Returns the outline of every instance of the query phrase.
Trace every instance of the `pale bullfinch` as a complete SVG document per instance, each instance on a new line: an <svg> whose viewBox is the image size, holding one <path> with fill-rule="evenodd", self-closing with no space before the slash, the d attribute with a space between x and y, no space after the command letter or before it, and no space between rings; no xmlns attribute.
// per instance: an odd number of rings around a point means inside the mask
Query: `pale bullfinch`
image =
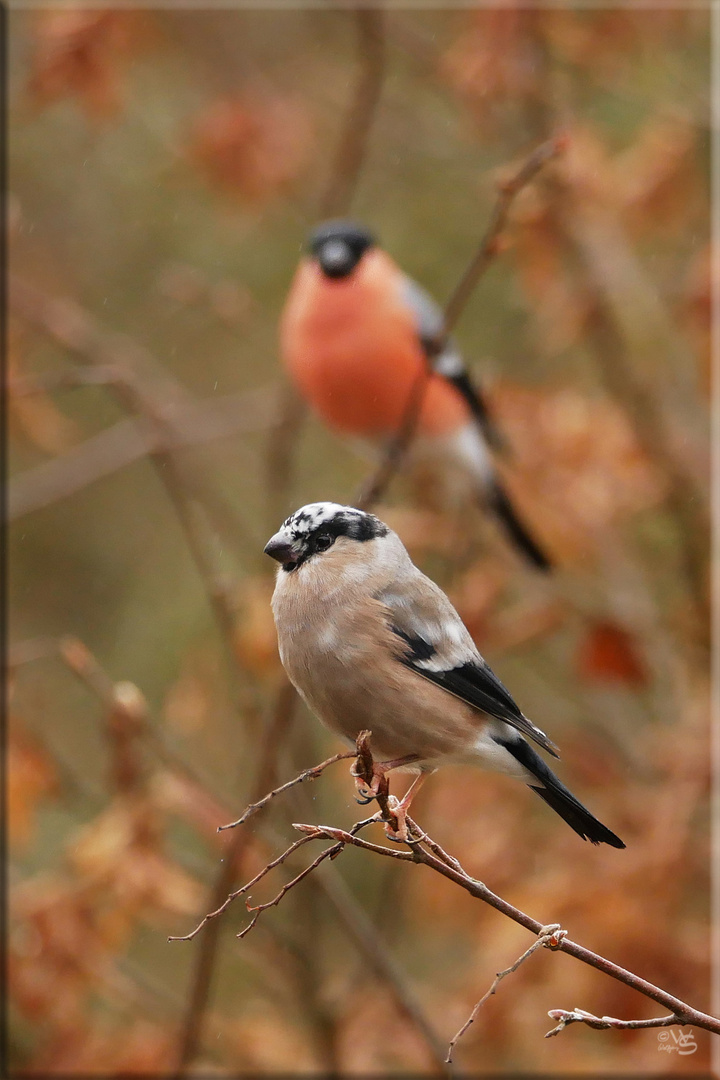
<svg viewBox="0 0 720 1080"><path fill-rule="evenodd" d="M525 716L479 653L469 633L444 592L414 565L399 537L375 515L327 501L306 505L288 518L263 550L280 564L272 602L281 659L288 676L306 703L328 728L352 746L361 730L372 730L372 749L378 758L372 783L365 793L376 796L380 778L392 768L418 774L410 791L396 807L400 831L411 795L423 778L441 765L475 765L508 775L527 784L583 838L623 849L624 843L595 817L565 788L527 739L557 758L553 742Z"/></svg>
<svg viewBox="0 0 720 1080"><path fill-rule="evenodd" d="M281 318L280 343L285 367L304 398L330 429L376 450L386 448L400 429L410 396L423 369L430 372L408 457L408 465L428 465L442 472L447 491L475 500L493 513L510 540L534 566L546 571L550 565L548 557L520 519L496 474L489 447L503 444L478 389L473 386L454 342L444 342L443 313L430 296L401 270L364 227L347 221L329 221L315 230L309 238L309 254L300 261Z"/></svg>

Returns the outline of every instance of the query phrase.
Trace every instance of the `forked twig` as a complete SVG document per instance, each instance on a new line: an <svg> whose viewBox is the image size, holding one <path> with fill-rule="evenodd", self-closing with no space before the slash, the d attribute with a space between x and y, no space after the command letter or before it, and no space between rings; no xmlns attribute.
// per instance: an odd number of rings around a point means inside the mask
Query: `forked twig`
<svg viewBox="0 0 720 1080"><path fill-rule="evenodd" d="M189 941L196 937L205 926L220 915L237 899L245 894L272 870L281 865L301 847L317 837L314 833L302 837L291 845L280 855L268 863L248 882L228 895L222 904L205 916L192 931L185 935L168 936L168 941ZM346 844L343 840L335 843L324 851L319 857L282 888L275 898L270 901L253 906L246 904L248 911L255 913L250 924L237 934L237 938L243 938L254 926L262 911L279 903L285 895L289 891L328 858L333 859ZM370 817L355 824L348 835L354 838L356 833L374 821L376 817Z"/></svg>
<svg viewBox="0 0 720 1080"><path fill-rule="evenodd" d="M580 1008L576 1007L573 1011L557 1009L547 1012L551 1019L559 1021L556 1027L546 1033L545 1039L558 1035L569 1025L578 1022L599 1030L607 1029L628 1030L674 1026L687 1026L689 1022L681 1019L675 1014L662 1017L643 1020L622 1020L606 1016L598 1017Z"/></svg>
<svg viewBox="0 0 720 1080"><path fill-rule="evenodd" d="M252 906L246 901L248 911L254 913L252 921L244 930L237 934L237 938L243 938L255 924L258 918L262 912L273 906L277 906L286 894L327 859L331 859L342 850L343 844L334 844L322 852L317 858L290 881L283 886L279 892L272 900Z"/></svg>
<svg viewBox="0 0 720 1080"><path fill-rule="evenodd" d="M234 900L245 894L252 887L268 874L271 870L280 865L299 848L313 837L303 837L288 848L279 856L264 866L258 874L243 886L228 895L224 902L216 909L208 913L190 933L180 936L169 936L167 941L190 941L212 920L224 912Z"/></svg>
<svg viewBox="0 0 720 1080"><path fill-rule="evenodd" d="M476 1019L482 1007L489 997L494 995L500 983L504 978L513 973L535 952L542 947L557 948L561 935L566 936L567 932L561 929L560 924L552 924L543 928L543 932L533 944L510 966L497 974L490 987L474 1007L469 1017L451 1040L448 1049L446 1060L448 1064L452 1064L452 1057L455 1046Z"/></svg>

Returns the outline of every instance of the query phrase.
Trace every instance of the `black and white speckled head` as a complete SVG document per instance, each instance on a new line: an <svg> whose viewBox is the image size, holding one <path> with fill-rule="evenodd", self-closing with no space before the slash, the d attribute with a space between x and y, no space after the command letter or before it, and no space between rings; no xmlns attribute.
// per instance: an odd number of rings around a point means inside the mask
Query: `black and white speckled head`
<svg viewBox="0 0 720 1080"><path fill-rule="evenodd" d="M308 246L326 277L336 279L347 277L356 267L367 250L373 247L375 242L370 232L358 223L344 220L335 220L323 223L310 234Z"/></svg>
<svg viewBox="0 0 720 1080"><path fill-rule="evenodd" d="M284 570L289 572L295 570L313 556L320 555L331 548L340 537L359 543L363 543L389 535L389 528L373 515L352 507L330 502L318 502L306 505L288 517L279 530L266 545L264 551L279 562Z"/></svg>

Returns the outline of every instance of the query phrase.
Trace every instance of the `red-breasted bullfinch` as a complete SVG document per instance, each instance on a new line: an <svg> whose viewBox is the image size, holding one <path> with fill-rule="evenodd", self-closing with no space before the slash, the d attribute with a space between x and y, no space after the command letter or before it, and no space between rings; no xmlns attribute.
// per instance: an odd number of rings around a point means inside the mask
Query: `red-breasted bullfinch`
<svg viewBox="0 0 720 1080"><path fill-rule="evenodd" d="M556 758L554 743L524 715L479 653L466 627L442 590L415 567L399 537L376 517L351 507L320 501L303 507L288 518L263 549L280 564L272 603L282 664L300 695L328 728L353 746L360 731L371 728L373 750L384 759L377 763L368 796L376 795L380 778L392 768L418 774L402 802L395 805L401 836L404 812L423 777L444 764L475 764L525 782L581 836L593 842L624 848L623 842L596 818L563 785L526 739L530 739Z"/></svg>
<svg viewBox="0 0 720 1080"><path fill-rule="evenodd" d="M431 297L401 270L364 227L347 221L330 221L317 228L309 237L309 252L297 269L281 319L281 350L288 372L308 404L334 431L369 446L386 448L400 429L409 398L422 371L430 364L430 373L407 464L441 467L448 490L474 499L493 512L513 544L537 567L547 571L551 563L518 516L494 469L489 447L501 442L479 390L473 386L457 348L450 339L438 352L437 343L443 340L443 314Z"/></svg>

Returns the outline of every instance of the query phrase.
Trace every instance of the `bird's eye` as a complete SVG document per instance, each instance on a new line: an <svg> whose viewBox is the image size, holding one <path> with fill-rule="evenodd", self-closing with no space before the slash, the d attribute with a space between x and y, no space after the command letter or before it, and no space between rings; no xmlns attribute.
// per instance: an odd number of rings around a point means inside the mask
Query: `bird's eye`
<svg viewBox="0 0 720 1080"><path fill-rule="evenodd" d="M317 536L315 543L316 551L323 552L329 549L332 545L334 543L335 537L328 533L322 533Z"/></svg>

